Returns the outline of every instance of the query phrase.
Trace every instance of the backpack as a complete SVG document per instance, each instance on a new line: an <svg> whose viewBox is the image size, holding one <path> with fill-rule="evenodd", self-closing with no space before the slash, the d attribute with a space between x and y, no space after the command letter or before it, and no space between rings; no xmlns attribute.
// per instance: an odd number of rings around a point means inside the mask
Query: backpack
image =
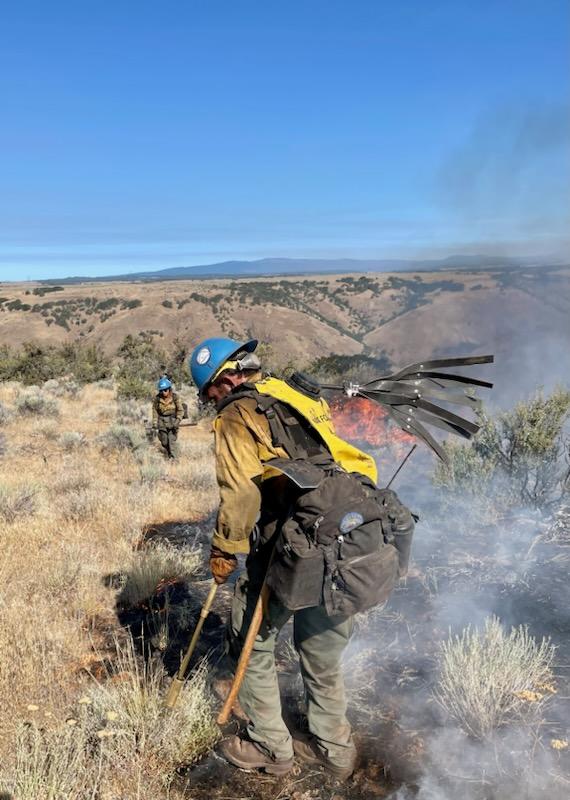
<svg viewBox="0 0 570 800"><path fill-rule="evenodd" d="M292 611L323 604L329 616L349 616L385 602L400 577L406 575L414 526L414 517L391 490L377 488L372 478L354 469L357 464L366 470L367 456L356 460L351 454L360 452L348 444L349 460L344 463L352 469L345 469L333 456L319 426L327 407L319 400L320 388L307 376L295 372L286 382L274 380L254 384L244 384L218 406L218 410L242 397L255 398L258 412L267 418L273 445L283 448L290 457L267 460L265 465L288 478L294 490L287 514L278 531L266 578L267 584L281 603Z"/></svg>
<svg viewBox="0 0 570 800"><path fill-rule="evenodd" d="M414 526L413 516L391 490L379 489L366 476L347 472L333 462L317 464L308 460L275 459L267 463L286 474L299 488L296 500L278 535L267 575L267 583L284 606L293 611L322 604L329 616L349 616L385 602L398 580L407 570ZM303 489L299 485L299 470L303 475Z"/></svg>

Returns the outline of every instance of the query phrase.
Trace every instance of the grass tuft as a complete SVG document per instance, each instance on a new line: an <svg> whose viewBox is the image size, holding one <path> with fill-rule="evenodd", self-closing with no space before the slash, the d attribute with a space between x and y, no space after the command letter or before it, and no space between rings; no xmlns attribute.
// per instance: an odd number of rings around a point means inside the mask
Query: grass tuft
<svg viewBox="0 0 570 800"><path fill-rule="evenodd" d="M124 643L115 638L115 653L105 681L99 682L90 695L101 738L112 738L114 768L119 771L131 768L133 762L143 763L148 780L157 775L165 784L176 770L194 762L214 745L219 735L212 713L212 698L206 685L207 669L205 662L195 669L183 688L176 708L172 710L165 709L166 675L163 665L156 661L146 662L138 657L130 635Z"/></svg>
<svg viewBox="0 0 570 800"><path fill-rule="evenodd" d="M84 726L72 726L65 723L52 729L39 726L36 722L20 725L16 738L14 773L9 777L0 777L0 787L19 800L94 800L99 797L101 776L97 759L93 757L90 730Z"/></svg>
<svg viewBox="0 0 570 800"><path fill-rule="evenodd" d="M201 566L201 552L199 548L193 548L182 550L166 544L159 543L142 550L134 551L120 596L121 605L128 608L134 608L150 598L161 584L174 581L187 582L194 576Z"/></svg>

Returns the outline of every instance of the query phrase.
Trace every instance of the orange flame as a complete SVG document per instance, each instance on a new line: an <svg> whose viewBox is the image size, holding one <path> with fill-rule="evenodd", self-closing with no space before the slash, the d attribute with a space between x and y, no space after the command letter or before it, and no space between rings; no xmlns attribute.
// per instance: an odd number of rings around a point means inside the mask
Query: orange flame
<svg viewBox="0 0 570 800"><path fill-rule="evenodd" d="M343 397L337 397L331 403L331 413L337 434L345 439L362 443L374 448L388 448L395 449L397 457L402 457L407 449L414 443L415 438L398 428L390 419L388 412L378 404L366 398L357 397L353 398Z"/></svg>

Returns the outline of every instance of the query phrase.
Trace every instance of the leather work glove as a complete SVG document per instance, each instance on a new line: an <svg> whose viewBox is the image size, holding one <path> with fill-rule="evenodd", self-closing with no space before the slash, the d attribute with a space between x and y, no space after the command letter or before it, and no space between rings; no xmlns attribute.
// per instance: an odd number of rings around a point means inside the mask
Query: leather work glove
<svg viewBox="0 0 570 800"><path fill-rule="evenodd" d="M209 566L213 577L216 584L220 585L225 583L229 577L237 567L238 562L235 555L226 553L213 545L210 552Z"/></svg>

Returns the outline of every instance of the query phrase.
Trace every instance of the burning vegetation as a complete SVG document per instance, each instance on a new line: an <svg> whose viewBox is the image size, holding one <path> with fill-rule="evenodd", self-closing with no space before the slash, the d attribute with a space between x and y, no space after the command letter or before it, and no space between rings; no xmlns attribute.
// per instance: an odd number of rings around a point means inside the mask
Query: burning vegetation
<svg viewBox="0 0 570 800"><path fill-rule="evenodd" d="M386 449L392 449L396 457L402 458L416 440L410 435L396 426L391 420L388 411L371 400L361 397L335 397L330 404L333 421L337 432L341 437L360 444L366 448L375 450Z"/></svg>

